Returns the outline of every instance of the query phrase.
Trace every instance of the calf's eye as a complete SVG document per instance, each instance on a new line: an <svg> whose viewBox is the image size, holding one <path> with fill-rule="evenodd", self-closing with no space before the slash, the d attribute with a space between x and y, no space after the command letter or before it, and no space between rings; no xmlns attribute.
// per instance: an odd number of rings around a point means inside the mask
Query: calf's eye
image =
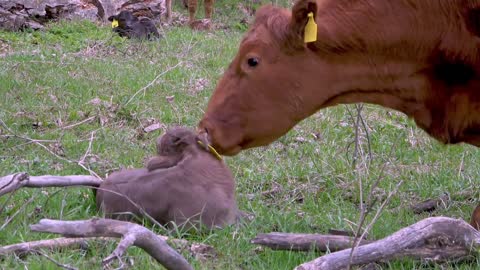
<svg viewBox="0 0 480 270"><path fill-rule="evenodd" d="M259 64L259 60L256 58L248 58L247 62L250 67L254 67L258 65Z"/></svg>

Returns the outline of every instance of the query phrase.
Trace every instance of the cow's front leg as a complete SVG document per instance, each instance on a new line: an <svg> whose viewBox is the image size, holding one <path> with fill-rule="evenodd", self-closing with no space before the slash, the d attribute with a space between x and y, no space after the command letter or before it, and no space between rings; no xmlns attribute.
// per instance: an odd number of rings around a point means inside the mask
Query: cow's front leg
<svg viewBox="0 0 480 270"><path fill-rule="evenodd" d="M214 0L204 0L205 10L205 18L207 19L211 19L213 13L214 7Z"/></svg>
<svg viewBox="0 0 480 270"><path fill-rule="evenodd" d="M197 5L198 1L196 0L188 0L189 19L189 23L191 26L195 19L195 14L197 9Z"/></svg>

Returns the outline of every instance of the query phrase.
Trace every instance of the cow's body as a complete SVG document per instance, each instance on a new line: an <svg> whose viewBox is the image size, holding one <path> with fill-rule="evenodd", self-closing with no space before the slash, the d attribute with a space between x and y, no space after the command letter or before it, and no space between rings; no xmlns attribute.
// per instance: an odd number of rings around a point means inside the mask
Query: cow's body
<svg viewBox="0 0 480 270"><path fill-rule="evenodd" d="M299 122L323 108L333 105L362 102L376 104L400 111L413 118L419 127L438 140L447 144L464 142L480 147L480 0L424 0L420 1L402 0L298 0L291 11L271 6L262 7L257 13L256 19L240 45L239 51L217 86L203 118L199 124L200 132L206 132L215 148L224 155L234 155L243 149L269 144L283 135ZM318 28L317 41L305 44L302 39L308 12L313 12Z"/></svg>

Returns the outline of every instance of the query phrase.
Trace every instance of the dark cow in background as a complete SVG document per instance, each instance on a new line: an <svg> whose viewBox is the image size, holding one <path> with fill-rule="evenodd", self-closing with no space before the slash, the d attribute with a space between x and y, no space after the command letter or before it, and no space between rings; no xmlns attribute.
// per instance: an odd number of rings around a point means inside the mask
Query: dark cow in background
<svg viewBox="0 0 480 270"><path fill-rule="evenodd" d="M107 19L112 22L115 21L118 25L112 29L122 37L141 39L146 39L150 40L160 38L160 35L152 20L146 17L137 18L132 12L128 11L121 11L119 14L111 16Z"/></svg>
<svg viewBox="0 0 480 270"><path fill-rule="evenodd" d="M219 152L226 155L234 155L245 149L269 144L286 133L298 123L323 108L336 105L362 102L376 104L400 111L414 119L417 125L433 137L446 144L465 142L480 147L480 0L423 0L419 1L403 0L298 0L290 10L267 5L258 10L255 21L241 42L238 52L216 87L203 117L198 126L200 133L207 133L210 141ZM304 44L304 31L310 11L318 24L317 41ZM473 220L471 224L476 225L479 220Z"/></svg>

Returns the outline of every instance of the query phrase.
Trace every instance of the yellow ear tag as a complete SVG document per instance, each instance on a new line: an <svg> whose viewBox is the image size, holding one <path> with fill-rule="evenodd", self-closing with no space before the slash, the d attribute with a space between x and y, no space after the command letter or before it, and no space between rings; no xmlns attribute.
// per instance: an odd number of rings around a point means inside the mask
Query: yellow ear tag
<svg viewBox="0 0 480 270"><path fill-rule="evenodd" d="M304 42L306 43L313 42L317 40L317 25L313 17L313 12L309 12L311 13L308 13L308 21L305 27L304 34Z"/></svg>
<svg viewBox="0 0 480 270"><path fill-rule="evenodd" d="M112 24L111 22L112 28L118 27L118 21L115 19L113 19Z"/></svg>
<svg viewBox="0 0 480 270"><path fill-rule="evenodd" d="M220 154L215 150L213 146L209 145L208 144L208 148L212 154L213 155L219 160L222 160L222 158ZM196 142L200 144L200 145L204 147L205 146L202 141L198 141Z"/></svg>

